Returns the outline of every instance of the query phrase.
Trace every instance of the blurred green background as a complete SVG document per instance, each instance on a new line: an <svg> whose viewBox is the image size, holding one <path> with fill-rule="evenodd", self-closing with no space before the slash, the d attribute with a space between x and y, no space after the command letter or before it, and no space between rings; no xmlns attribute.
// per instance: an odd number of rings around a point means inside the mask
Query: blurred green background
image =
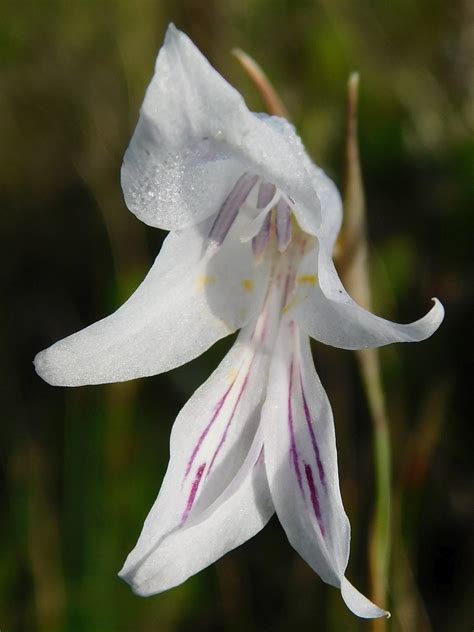
<svg viewBox="0 0 474 632"><path fill-rule="evenodd" d="M368 207L372 278L376 313L404 322L420 317L436 295L445 303L447 318L438 333L424 344L387 347L381 351L393 446L393 552L389 586L392 630L456 632L473 629L473 505L469 481L472 451L468 372L472 356L472 240L474 149L474 5L468 0L362 0L356 2L337 0L48 0L2 1L0 29L1 266L0 363L2 367L0 612L2 632L214 631L371 630L371 624L354 618L345 608L338 591L323 584L290 547L276 519L258 536L178 588L153 598L139 599L116 576L157 493L166 467L170 427L181 406L216 365L232 341L221 341L204 356L168 374L118 385L70 389L50 388L35 375L31 362L36 351L111 312L138 285L157 253L164 235L140 223L125 207L120 190L119 169L168 21L187 32L223 75L243 93L251 109L263 107L252 86L228 51L237 45L259 60L280 92L312 157L342 184L345 85L350 70L361 72L360 140ZM373 508L373 470L370 420L353 353L315 346L315 358L335 413L343 498L354 530L348 577L362 590L369 591L367 556L369 523Z"/></svg>

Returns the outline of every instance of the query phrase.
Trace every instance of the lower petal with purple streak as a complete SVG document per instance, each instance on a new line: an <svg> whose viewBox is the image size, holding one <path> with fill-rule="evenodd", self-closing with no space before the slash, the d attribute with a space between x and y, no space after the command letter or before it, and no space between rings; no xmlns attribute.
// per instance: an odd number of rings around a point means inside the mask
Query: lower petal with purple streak
<svg viewBox="0 0 474 632"><path fill-rule="evenodd" d="M272 345L278 324L269 317L275 311L273 302L281 299L276 288L269 291L261 313L254 325L242 330L234 346L208 380L191 398L178 416L172 431L170 463L159 496L146 521L136 547L129 556L120 575L133 586L135 591L143 595L159 592L179 583L253 535L265 524L274 511L267 485L263 455L263 439L259 430L261 407L264 399Z"/></svg>
<svg viewBox="0 0 474 632"><path fill-rule="evenodd" d="M291 320L284 318L281 323L270 371L266 400L262 412L266 467L269 485L276 512L291 544L325 582L343 589L342 594L348 606L359 616L368 617L384 616L385 612L376 607L347 582L344 576L349 556L350 526L342 504L338 481L336 445L332 412L326 395L314 368L308 337L301 333Z"/></svg>

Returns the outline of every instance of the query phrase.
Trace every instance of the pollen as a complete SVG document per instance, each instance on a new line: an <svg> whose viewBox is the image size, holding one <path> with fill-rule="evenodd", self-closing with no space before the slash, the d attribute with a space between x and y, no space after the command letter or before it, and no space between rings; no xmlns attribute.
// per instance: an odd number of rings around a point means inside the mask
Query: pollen
<svg viewBox="0 0 474 632"><path fill-rule="evenodd" d="M300 284L305 284L309 285L314 286L317 284L317 275L301 275L297 277L297 283Z"/></svg>
<svg viewBox="0 0 474 632"><path fill-rule="evenodd" d="M244 290L248 292L250 292L254 289L254 285L252 280L250 279L243 279L241 282L241 284Z"/></svg>
<svg viewBox="0 0 474 632"><path fill-rule="evenodd" d="M216 277L214 276L206 275L202 275L197 278L197 285L198 289L202 290L207 286L212 284L216 282Z"/></svg>

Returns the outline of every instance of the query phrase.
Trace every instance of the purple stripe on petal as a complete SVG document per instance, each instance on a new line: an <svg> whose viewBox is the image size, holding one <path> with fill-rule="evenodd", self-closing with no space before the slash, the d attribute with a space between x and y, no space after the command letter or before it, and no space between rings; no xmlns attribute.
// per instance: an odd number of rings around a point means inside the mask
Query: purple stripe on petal
<svg viewBox="0 0 474 632"><path fill-rule="evenodd" d="M236 379L235 377L215 407L213 414L207 426L205 427L197 441L191 455L187 465L183 481L183 483L190 471L196 456L201 446L209 431L219 414L227 398L235 383Z"/></svg>
<svg viewBox="0 0 474 632"><path fill-rule="evenodd" d="M207 463L202 463L199 467L197 471L193 482L191 488L183 515L182 514L181 525L185 522L191 510L195 500L196 496L202 477L206 464Z"/></svg>
<svg viewBox="0 0 474 632"><path fill-rule="evenodd" d="M271 212L268 212L266 216L262 226L259 231L252 239L252 248L253 252L256 257L260 257L263 253L268 243L270 235L271 225Z"/></svg>
<svg viewBox="0 0 474 632"><path fill-rule="evenodd" d="M276 216L276 233L278 245L278 250L283 253L287 248L291 240L292 235L291 220L292 210L286 201L281 197L275 208Z"/></svg>
<svg viewBox="0 0 474 632"><path fill-rule="evenodd" d="M300 490L304 496L302 478L298 458L298 453L296 445L296 441L294 431L294 427L292 405L293 372L294 362L292 358L290 365L290 373L288 395L288 423L290 438L290 457L296 476Z"/></svg>
<svg viewBox="0 0 474 632"><path fill-rule="evenodd" d="M324 527L322 522L322 518L319 501L311 467L310 465L305 463L304 465L306 478L308 485L312 507L322 535L324 536L325 532Z"/></svg>
<svg viewBox="0 0 474 632"><path fill-rule="evenodd" d="M262 209L270 203L272 199L275 194L276 188L273 184L266 182L262 182L259 188L257 202L257 209Z"/></svg>
<svg viewBox="0 0 474 632"><path fill-rule="evenodd" d="M232 422L239 404L246 388L247 387L249 378L252 370L255 353L250 365L247 373L241 387L229 419L227 423L218 445L214 453L207 472L206 476L208 476L218 455L226 440L230 426Z"/></svg>
<svg viewBox="0 0 474 632"><path fill-rule="evenodd" d="M299 377L304 413L313 449L315 456L321 483L326 487L324 467L321 461L319 447L317 443L315 434L310 413L305 394L302 376L300 371Z"/></svg>
<svg viewBox="0 0 474 632"><path fill-rule="evenodd" d="M250 192L258 180L258 176L246 172L239 178L231 191L225 200L217 214L209 233L208 240L218 245L222 243L227 235L235 220L240 208L245 201Z"/></svg>

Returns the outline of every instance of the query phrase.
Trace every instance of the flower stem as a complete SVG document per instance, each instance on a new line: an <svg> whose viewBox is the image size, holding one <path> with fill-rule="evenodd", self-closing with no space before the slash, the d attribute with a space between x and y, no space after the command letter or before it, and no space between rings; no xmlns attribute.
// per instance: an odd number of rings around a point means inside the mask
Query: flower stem
<svg viewBox="0 0 474 632"><path fill-rule="evenodd" d="M378 353L376 349L364 349L357 352L357 357L373 425L373 444L376 490L375 509L371 527L369 553L369 563L373 601L381 607L386 607L387 596L386 589L390 558L391 474L391 456L390 437ZM349 79L348 86L347 115L345 199L345 219L342 237L340 264L341 272L348 291L359 304L367 309L371 308L371 296L369 279L365 203L358 147L357 130L358 75L354 73ZM386 629L386 619L373 620L373 629L379 632Z"/></svg>
<svg viewBox="0 0 474 632"><path fill-rule="evenodd" d="M272 84L263 70L252 57L240 49L236 48L231 51L237 59L246 73L254 84L264 103L267 109L270 114L282 117L289 120L289 114L287 110Z"/></svg>

